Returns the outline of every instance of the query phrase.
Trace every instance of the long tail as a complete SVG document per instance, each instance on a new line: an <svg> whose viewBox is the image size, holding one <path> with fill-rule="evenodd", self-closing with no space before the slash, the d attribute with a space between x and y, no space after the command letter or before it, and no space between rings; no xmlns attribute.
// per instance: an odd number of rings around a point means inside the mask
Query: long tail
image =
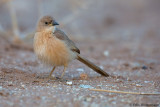
<svg viewBox="0 0 160 107"><path fill-rule="evenodd" d="M88 60L79 55L78 56L77 60L78 58L78 60L86 65L98 73L104 76L108 77L110 75L108 74L99 67L94 64Z"/></svg>

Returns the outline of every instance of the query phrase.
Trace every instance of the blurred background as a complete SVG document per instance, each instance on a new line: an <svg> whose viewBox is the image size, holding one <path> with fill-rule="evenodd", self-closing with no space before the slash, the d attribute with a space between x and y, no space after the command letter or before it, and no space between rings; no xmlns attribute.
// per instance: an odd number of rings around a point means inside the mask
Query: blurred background
<svg viewBox="0 0 160 107"><path fill-rule="evenodd" d="M10 106L20 107L26 105L27 107L34 106L41 107L57 105L59 107L77 107L81 106L86 107L88 106L93 107L97 106L98 107L115 106L122 107L134 104L159 104L159 96L141 95L117 94L94 92L89 91L86 87L90 88L122 91L131 92L154 93L160 94L160 0L0 0L0 105L5 107ZM42 78L44 75L48 76L52 68L46 67L39 61L37 59L33 51L33 39L38 19L45 15L52 15L60 25L59 27L75 42L77 47L81 50L81 55L85 57L111 75L109 78L100 77L100 75L93 71L83 64L75 60L71 62L64 77L64 81L58 80L48 80L48 78ZM60 77L63 67L57 67L54 73L55 77ZM84 78L88 78L85 81Z"/></svg>
<svg viewBox="0 0 160 107"><path fill-rule="evenodd" d="M55 0L0 0L0 31L8 33L12 37L17 37L23 40L27 39L28 40L33 37L36 28L37 20L41 17L45 15L51 15L56 18L57 22L61 25L59 26L70 38L79 39L83 39L90 38L87 40L93 39L97 39L97 38L105 40L106 39L118 38L121 39L134 39L136 42L142 39L146 36L151 35L151 37L160 36L160 0L97 0Z"/></svg>

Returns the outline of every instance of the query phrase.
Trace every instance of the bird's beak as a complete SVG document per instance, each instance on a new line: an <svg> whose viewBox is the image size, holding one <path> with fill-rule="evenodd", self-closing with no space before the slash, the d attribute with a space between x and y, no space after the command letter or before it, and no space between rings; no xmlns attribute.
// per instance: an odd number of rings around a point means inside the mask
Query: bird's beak
<svg viewBox="0 0 160 107"><path fill-rule="evenodd" d="M58 25L59 25L55 20L52 24L53 26Z"/></svg>

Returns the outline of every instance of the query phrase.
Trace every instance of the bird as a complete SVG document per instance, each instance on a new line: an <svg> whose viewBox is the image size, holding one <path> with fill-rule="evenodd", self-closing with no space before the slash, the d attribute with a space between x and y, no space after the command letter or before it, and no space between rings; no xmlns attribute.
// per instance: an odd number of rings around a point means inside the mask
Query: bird
<svg viewBox="0 0 160 107"><path fill-rule="evenodd" d="M63 73L62 73L60 78L63 78L64 75L69 63L73 60L76 59L78 60L92 69L103 76L107 77L110 75L107 73L99 67L87 59L83 57L80 55L80 51L76 46L74 42L60 29L55 26L59 25L53 17L49 15L46 15L39 19L37 25L33 43L34 51L37 57L41 62L45 64L53 67L49 75L49 77L52 77L52 73L53 73L56 67L60 66L64 66Z"/></svg>

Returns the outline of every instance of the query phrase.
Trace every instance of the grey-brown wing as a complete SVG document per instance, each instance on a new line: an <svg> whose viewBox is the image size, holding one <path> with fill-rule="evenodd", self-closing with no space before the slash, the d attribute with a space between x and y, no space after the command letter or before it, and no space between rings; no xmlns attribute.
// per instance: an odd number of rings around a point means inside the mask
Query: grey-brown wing
<svg viewBox="0 0 160 107"><path fill-rule="evenodd" d="M67 35L62 31L59 29L57 27L54 33L53 32L54 36L55 36L59 39L65 41L68 46L69 46L71 50L76 52L80 54L80 50L78 49L73 41L69 39Z"/></svg>

